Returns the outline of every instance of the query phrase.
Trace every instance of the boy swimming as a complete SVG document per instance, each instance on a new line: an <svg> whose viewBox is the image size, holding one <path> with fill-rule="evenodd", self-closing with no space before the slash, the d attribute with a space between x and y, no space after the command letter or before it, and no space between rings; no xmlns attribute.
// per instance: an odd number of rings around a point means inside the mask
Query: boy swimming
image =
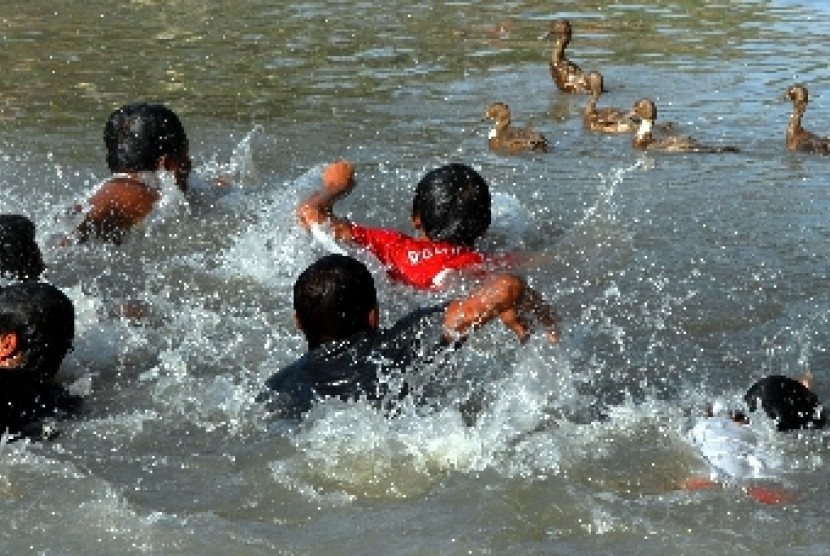
<svg viewBox="0 0 830 556"><path fill-rule="evenodd" d="M165 106L157 104L136 103L123 106L112 112L105 125L104 140L107 152L107 162L112 175L88 200L89 207L82 221L77 227L75 237L79 243L94 238L115 243L121 243L129 230L145 219L151 212L161 197L160 171L170 173L181 192L187 192L187 182L191 167L188 139L180 120L174 112Z"/></svg>
<svg viewBox="0 0 830 556"><path fill-rule="evenodd" d="M315 400L333 397L348 400L363 398L378 401L385 400L388 394L384 378L394 374L404 376L420 365L428 364L456 349L472 331L497 318L523 342L530 336L529 318L534 317L546 328L550 341L557 340L558 318L555 312L529 289L520 278L509 274L491 276L469 295L443 304L419 309L402 318L388 330L380 327L377 295L372 275L362 263L350 257L338 254L330 254L319 259L300 274L294 285L293 300L296 323L308 341L308 353L270 377L265 385L271 390L260 399L283 416L296 418L309 409Z"/></svg>
<svg viewBox="0 0 830 556"><path fill-rule="evenodd" d="M354 167L346 161L336 161L324 170L322 188L303 199L297 208L300 225L315 234L326 228L337 241L367 249L385 266L390 276L395 280L419 289L440 287L450 272L477 268L483 270L486 264L496 262L475 249L475 243L487 230L491 222L491 198L487 183L475 170L464 164L454 163L439 167L427 172L417 185L412 204L411 218L413 226L419 235L414 237L386 228L364 226L335 215L333 211L335 203L349 194L355 186Z"/></svg>
<svg viewBox="0 0 830 556"><path fill-rule="evenodd" d="M767 376L754 383L744 395L745 408L730 411L716 410L709 406L705 415L695 421L687 434L687 440L710 468L709 478L705 479L692 479L683 484L685 488L705 488L717 482L736 482L740 483L760 479L776 479L783 463L777 456L763 449L756 433L748 425L754 415L762 412L774 422L777 431L784 432L809 428L823 428L826 423L826 416L816 394L809 389L812 376L808 374L799 381L780 375ZM761 502L774 503L781 501L785 495L774 490L749 484L746 492Z"/></svg>

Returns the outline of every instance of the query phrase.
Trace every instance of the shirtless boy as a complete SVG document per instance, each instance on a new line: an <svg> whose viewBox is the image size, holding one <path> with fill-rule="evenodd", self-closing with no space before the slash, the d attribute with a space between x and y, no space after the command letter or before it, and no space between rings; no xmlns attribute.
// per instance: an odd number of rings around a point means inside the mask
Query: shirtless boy
<svg viewBox="0 0 830 556"><path fill-rule="evenodd" d="M157 173L162 171L171 172L178 187L184 192L187 188L187 181L191 166L188 140L182 124L175 113L164 105L137 103L123 106L112 113L105 125L104 134L108 165L113 174L88 201L89 209L76 231L77 241L82 242L95 238L120 244L129 230L143 220L151 211L161 196Z"/></svg>

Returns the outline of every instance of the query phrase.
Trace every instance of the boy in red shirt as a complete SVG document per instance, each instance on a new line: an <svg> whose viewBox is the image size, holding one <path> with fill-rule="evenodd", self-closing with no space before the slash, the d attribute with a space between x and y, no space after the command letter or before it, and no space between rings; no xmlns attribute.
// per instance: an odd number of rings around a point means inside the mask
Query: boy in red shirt
<svg viewBox="0 0 830 556"><path fill-rule="evenodd" d="M333 213L333 206L340 199L348 195L355 186L353 165L346 161L338 161L328 165L323 174L323 187L306 198L298 205L297 212L301 226L313 232L322 225L328 227L336 240L348 242L367 249L385 266L393 279L420 289L439 288L449 272L463 269L484 268L487 258L474 248L475 241L484 234L491 222L490 193L486 182L475 170L465 164L453 163L431 170L418 183L413 201L412 216L413 226L424 236L414 237L389 229L368 227L353 223Z"/></svg>

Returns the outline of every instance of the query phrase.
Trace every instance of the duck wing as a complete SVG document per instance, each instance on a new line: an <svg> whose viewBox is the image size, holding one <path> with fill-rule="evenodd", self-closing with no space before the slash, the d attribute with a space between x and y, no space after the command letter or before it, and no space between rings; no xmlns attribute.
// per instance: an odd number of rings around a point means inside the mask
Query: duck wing
<svg viewBox="0 0 830 556"><path fill-rule="evenodd" d="M615 107L603 107L585 115L584 122L587 127L593 130L608 133L627 133L635 131L638 127L636 122L625 112Z"/></svg>
<svg viewBox="0 0 830 556"><path fill-rule="evenodd" d="M571 93L578 92L589 92L589 87L584 72L578 65L568 60L564 60L550 66L551 75L560 91Z"/></svg>
<svg viewBox="0 0 830 556"><path fill-rule="evenodd" d="M539 132L532 129L524 128L510 128L504 137L502 143L507 150L516 151L528 150L536 152L547 152L551 149L549 143L544 135Z"/></svg>
<svg viewBox="0 0 830 556"><path fill-rule="evenodd" d="M796 150L807 152L825 154L830 154L830 138L820 136L814 133L804 130L796 137Z"/></svg>

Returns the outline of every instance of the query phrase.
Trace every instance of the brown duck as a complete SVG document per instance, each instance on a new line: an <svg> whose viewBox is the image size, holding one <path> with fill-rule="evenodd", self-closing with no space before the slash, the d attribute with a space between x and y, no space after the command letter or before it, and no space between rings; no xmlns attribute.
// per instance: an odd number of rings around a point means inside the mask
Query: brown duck
<svg viewBox="0 0 830 556"><path fill-rule="evenodd" d="M501 102L497 102L488 106L484 114L485 119L495 120L495 124L488 136L488 147L494 151L519 152L524 151L547 152L551 149L546 138L539 132L529 128L516 128L511 126L509 105Z"/></svg>
<svg viewBox="0 0 830 556"><path fill-rule="evenodd" d="M699 144L696 140L687 136L671 136L659 140L654 138L652 132L657 115L655 103L649 99L641 99L635 103L630 113L631 117L641 122L633 139L633 147L638 150L674 152L720 153L727 152L738 152L738 148L733 146L711 146Z"/></svg>
<svg viewBox="0 0 830 556"><path fill-rule="evenodd" d="M596 131L607 133L627 133L633 131L638 127L629 114L618 108L610 107L597 108L597 103L603 89L603 76L597 72L590 72L584 75L590 91L589 100L583 112L583 121L584 127Z"/></svg>
<svg viewBox="0 0 830 556"><path fill-rule="evenodd" d="M801 121L808 103L808 90L802 85L798 84L789 87L783 98L793 101L793 112L790 117L786 132L786 149L793 150L830 154L830 138L819 136L802 128Z"/></svg>
<svg viewBox="0 0 830 556"><path fill-rule="evenodd" d="M544 38L555 37L556 39L550 62L550 73L559 90L566 93L589 92L589 87L582 69L576 64L568 60L565 56L565 49L572 38L572 30L570 22L564 18L551 22L549 31L541 37Z"/></svg>

